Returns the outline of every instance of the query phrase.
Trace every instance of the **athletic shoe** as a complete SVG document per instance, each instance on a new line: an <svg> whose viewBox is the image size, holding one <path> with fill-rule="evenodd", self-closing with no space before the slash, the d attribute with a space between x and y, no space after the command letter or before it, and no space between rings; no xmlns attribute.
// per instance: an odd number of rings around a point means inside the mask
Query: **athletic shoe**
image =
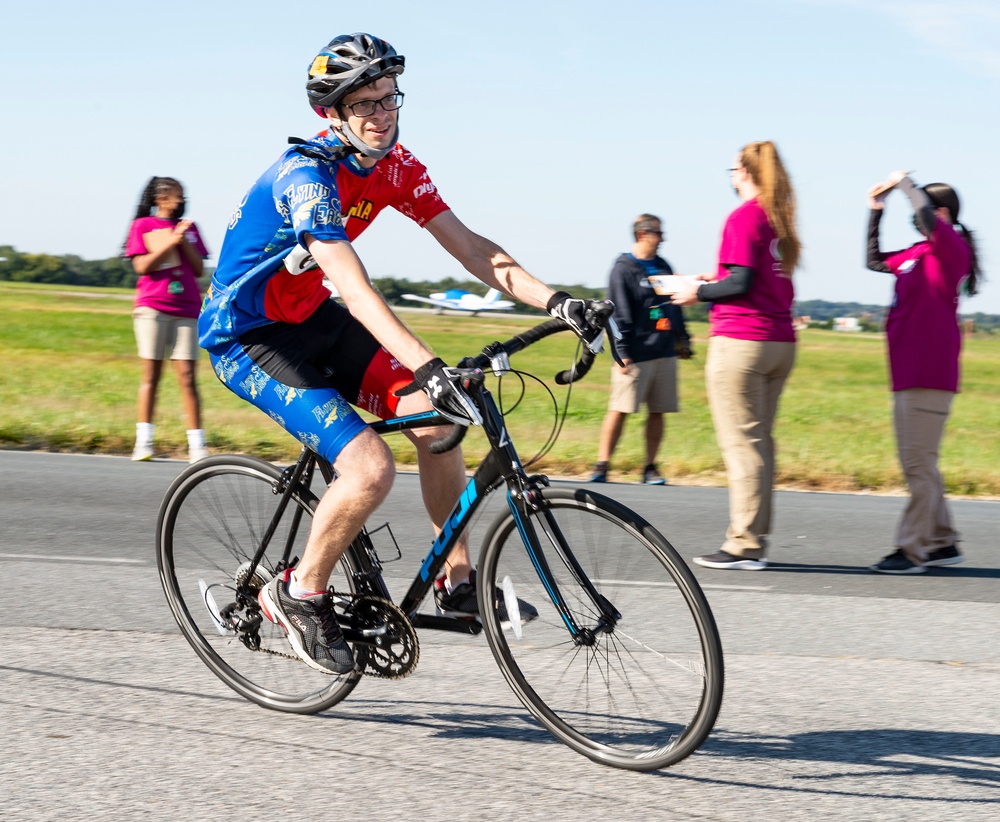
<svg viewBox="0 0 1000 822"><path fill-rule="evenodd" d="M193 447L189 449L189 463L194 463L209 456L209 453L207 449L203 447Z"/></svg>
<svg viewBox="0 0 1000 822"><path fill-rule="evenodd" d="M898 549L894 553L889 555L882 559L879 563L869 566L869 570L879 573L899 575L925 573L926 569L923 565L915 563L906 556L902 549Z"/></svg>
<svg viewBox="0 0 1000 822"><path fill-rule="evenodd" d="M148 461L152 459L154 455L154 453L152 445L139 445L137 444L132 452L131 461Z"/></svg>
<svg viewBox="0 0 1000 822"><path fill-rule="evenodd" d="M666 480L659 473L655 465L651 464L645 467L642 478L642 484L651 485L666 485Z"/></svg>
<svg viewBox="0 0 1000 822"><path fill-rule="evenodd" d="M351 649L343 635L337 620L330 597L327 593L301 600L294 599L288 594L287 585L292 569L287 569L284 573L273 579L259 591L258 599L265 617L285 630L289 643L296 654L309 666L319 671L332 674L344 674L354 670L356 663Z"/></svg>
<svg viewBox="0 0 1000 822"><path fill-rule="evenodd" d="M701 566L709 568L735 570L761 570L766 568L768 563L767 558L752 558L733 555L721 550L715 553L694 558L693 561Z"/></svg>
<svg viewBox="0 0 1000 822"><path fill-rule="evenodd" d="M447 592L444 576L435 580L434 597L438 612L445 616L478 617L480 613L475 580L475 570L470 574L470 581L461 583L455 587L451 593ZM517 597L517 607L521 623L528 622L538 617L537 608ZM497 612L501 623L510 622L503 591L498 587L495 588L498 606Z"/></svg>
<svg viewBox="0 0 1000 822"><path fill-rule="evenodd" d="M959 552L956 546L952 545L930 552L927 559L923 563L923 567L933 567L957 565L965 561L964 555Z"/></svg>
<svg viewBox="0 0 1000 822"><path fill-rule="evenodd" d="M595 471L595 472L590 479L590 482L595 483L607 483L607 473L605 472Z"/></svg>

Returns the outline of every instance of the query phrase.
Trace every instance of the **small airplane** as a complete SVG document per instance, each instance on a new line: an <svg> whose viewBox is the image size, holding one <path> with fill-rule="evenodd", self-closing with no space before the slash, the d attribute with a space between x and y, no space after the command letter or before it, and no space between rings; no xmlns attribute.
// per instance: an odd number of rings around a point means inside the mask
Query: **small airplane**
<svg viewBox="0 0 1000 822"><path fill-rule="evenodd" d="M405 299L428 304L435 306L437 313L443 313L445 309L472 313L474 315L482 311L493 311L510 310L515 306L513 301L499 299L502 293L496 289L490 289L484 297L459 289L450 289L444 292L433 293L428 297L412 294L405 294L401 296Z"/></svg>

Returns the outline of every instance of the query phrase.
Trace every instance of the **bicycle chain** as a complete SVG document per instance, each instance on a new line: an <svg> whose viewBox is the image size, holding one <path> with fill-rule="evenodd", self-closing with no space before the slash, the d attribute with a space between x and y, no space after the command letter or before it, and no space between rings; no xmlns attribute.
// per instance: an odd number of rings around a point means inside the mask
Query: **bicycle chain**
<svg viewBox="0 0 1000 822"><path fill-rule="evenodd" d="M262 652L266 654L297 661L302 661L298 656L284 653L262 647L258 647L256 652Z"/></svg>

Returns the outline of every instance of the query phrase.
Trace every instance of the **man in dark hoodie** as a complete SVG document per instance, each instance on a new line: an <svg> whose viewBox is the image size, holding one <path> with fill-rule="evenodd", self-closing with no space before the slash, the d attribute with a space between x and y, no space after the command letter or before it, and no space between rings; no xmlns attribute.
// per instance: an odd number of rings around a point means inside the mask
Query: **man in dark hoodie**
<svg viewBox="0 0 1000 822"><path fill-rule="evenodd" d="M648 412L645 431L646 455L642 478L643 484L662 485L666 482L657 469L655 461L664 433L664 414L678 412L676 360L691 358L690 340L681 307L671 304L669 296L656 295L649 276L673 275L672 267L656 253L664 238L660 218L650 214L642 214L634 220L633 230L635 241L631 253L622 254L616 261L611 273L607 297L615 303L614 317L622 335L619 349L624 365L613 365L608 412L602 424L597 462L591 482L606 482L609 462L621 435L627 415L637 413L641 404L646 404Z"/></svg>

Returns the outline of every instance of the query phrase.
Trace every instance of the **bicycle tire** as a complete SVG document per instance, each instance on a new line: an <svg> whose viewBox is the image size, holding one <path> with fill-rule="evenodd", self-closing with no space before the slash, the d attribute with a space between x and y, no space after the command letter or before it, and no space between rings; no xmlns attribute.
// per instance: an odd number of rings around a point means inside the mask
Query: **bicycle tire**
<svg viewBox="0 0 1000 822"><path fill-rule="evenodd" d="M170 609L182 632L204 663L228 686L246 698L266 708L297 714L314 714L337 704L353 690L361 675L356 671L338 677L316 671L295 657L282 629L261 616L254 596L244 598L235 618L260 619L258 651L244 644L222 613L230 602L236 603L237 576L244 574L277 507L278 499L271 488L282 472L263 460L242 456L218 456L200 460L183 471L170 486L161 505L157 527L157 555L160 578ZM273 576L289 534L294 512L300 510L302 514L289 560L300 558L318 498L305 488L295 490L250 586L256 590ZM340 591L354 590L352 571L359 566L350 546L330 579Z"/></svg>
<svg viewBox="0 0 1000 822"><path fill-rule="evenodd" d="M646 772L674 764L697 750L713 728L723 700L724 667L721 643L710 607L694 576L672 546L650 523L612 499L584 490L541 489L531 518L545 557L562 598L579 627L596 627L601 612L557 551L549 515L564 535L572 553L596 589L622 616L613 629L593 632L591 645L575 643L565 622L542 584L513 515L506 511L497 518L484 540L477 579L481 615L490 648L507 681L529 712L563 743L600 764ZM540 612L531 622L517 619L527 601Z"/></svg>

